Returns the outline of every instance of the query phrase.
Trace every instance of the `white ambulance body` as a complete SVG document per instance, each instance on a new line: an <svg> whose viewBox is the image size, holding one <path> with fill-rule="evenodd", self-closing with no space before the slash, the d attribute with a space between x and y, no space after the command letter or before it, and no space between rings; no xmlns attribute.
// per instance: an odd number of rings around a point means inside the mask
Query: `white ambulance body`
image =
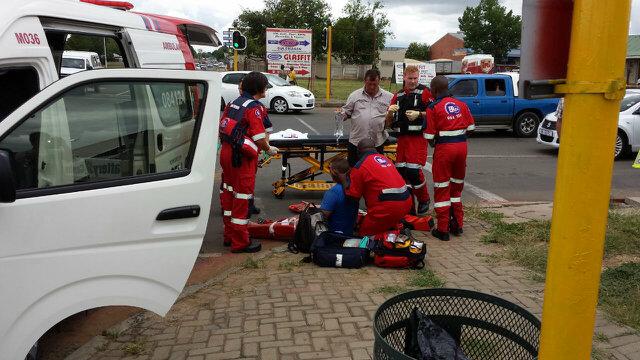
<svg viewBox="0 0 640 360"><path fill-rule="evenodd" d="M0 130L0 316L0 359L22 359L40 336L63 319L85 310L108 305L130 305L165 314L180 293L194 263L206 229L212 188L217 134L216 122L202 120L219 118L220 80L213 72L178 70L191 68L189 48L180 32L189 31L190 44L218 44L214 31L202 25L190 22L174 26L176 34L170 33L172 23L152 16L69 0L7 2L0 13ZM78 72L60 79L61 63L67 40L75 36L88 36L110 42L119 53L124 67L173 69L104 69Z"/></svg>

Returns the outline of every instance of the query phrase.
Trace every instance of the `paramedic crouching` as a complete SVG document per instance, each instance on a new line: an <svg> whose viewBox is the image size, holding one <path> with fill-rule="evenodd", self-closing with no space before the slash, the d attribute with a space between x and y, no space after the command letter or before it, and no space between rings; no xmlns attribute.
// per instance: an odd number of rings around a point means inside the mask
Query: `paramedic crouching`
<svg viewBox="0 0 640 360"><path fill-rule="evenodd" d="M367 208L367 214L362 221L358 230L359 236L368 236L378 234L396 228L401 219L409 212L412 205L411 195L404 180L395 167L392 161L376 151L374 141L368 137L359 141L358 148L360 159L347 175L339 175L338 177L345 191L346 196L356 201L363 197Z"/></svg>
<svg viewBox="0 0 640 360"><path fill-rule="evenodd" d="M331 176L336 184L324 194L321 205L321 210L331 232L339 232L349 236L353 235L358 213L358 202L346 197L342 186L339 179L348 173L350 168L347 159L339 159L331 162L330 167Z"/></svg>

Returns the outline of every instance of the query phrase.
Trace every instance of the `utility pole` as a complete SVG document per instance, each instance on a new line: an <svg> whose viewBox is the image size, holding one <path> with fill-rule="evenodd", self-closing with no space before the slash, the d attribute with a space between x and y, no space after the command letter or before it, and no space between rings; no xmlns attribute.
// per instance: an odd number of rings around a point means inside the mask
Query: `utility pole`
<svg viewBox="0 0 640 360"><path fill-rule="evenodd" d="M329 102L331 94L330 95L331 83L331 64L332 42L332 26L327 26L327 63L326 70L327 74L326 87L326 101Z"/></svg>
<svg viewBox="0 0 640 360"><path fill-rule="evenodd" d="M238 71L238 51L234 49L233 52L233 69L234 71Z"/></svg>

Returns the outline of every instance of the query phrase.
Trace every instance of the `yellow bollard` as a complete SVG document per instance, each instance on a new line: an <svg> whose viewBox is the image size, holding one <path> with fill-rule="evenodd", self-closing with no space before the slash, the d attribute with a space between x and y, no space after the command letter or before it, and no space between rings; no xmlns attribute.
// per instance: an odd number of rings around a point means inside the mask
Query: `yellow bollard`
<svg viewBox="0 0 640 360"><path fill-rule="evenodd" d="M632 166L633 168L640 169L640 150L639 150L635 160Z"/></svg>
<svg viewBox="0 0 640 360"><path fill-rule="evenodd" d="M326 101L329 102L330 100L331 78L331 71L332 37L332 26L327 26L327 61L326 70L327 74L326 87Z"/></svg>
<svg viewBox="0 0 640 360"><path fill-rule="evenodd" d="M613 163L613 154L616 135L620 100L624 94L625 82L623 78L631 0L575 0L572 25L571 44L566 85L556 85L556 92L566 94L563 116L561 148L559 154L543 312L539 359L590 359L608 210Z"/></svg>

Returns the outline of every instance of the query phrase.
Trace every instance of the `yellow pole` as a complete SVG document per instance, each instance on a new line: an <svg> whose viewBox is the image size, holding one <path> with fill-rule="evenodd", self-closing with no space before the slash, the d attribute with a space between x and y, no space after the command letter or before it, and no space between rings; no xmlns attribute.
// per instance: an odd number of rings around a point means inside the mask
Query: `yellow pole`
<svg viewBox="0 0 640 360"><path fill-rule="evenodd" d="M561 148L559 154L546 282L545 289L539 359L589 359L591 352L608 210L613 163L613 156L620 100L624 93L625 82L623 78L630 11L630 0L575 0L572 27L571 42L566 85L556 85L556 92L565 93L565 106L563 114Z"/></svg>
<svg viewBox="0 0 640 360"><path fill-rule="evenodd" d="M332 26L327 26L327 62L326 71L327 75L326 86L326 101L328 102L330 101L331 75L331 64L332 42Z"/></svg>
<svg viewBox="0 0 640 360"><path fill-rule="evenodd" d="M233 69L234 71L238 71L238 51L234 49L234 64Z"/></svg>

